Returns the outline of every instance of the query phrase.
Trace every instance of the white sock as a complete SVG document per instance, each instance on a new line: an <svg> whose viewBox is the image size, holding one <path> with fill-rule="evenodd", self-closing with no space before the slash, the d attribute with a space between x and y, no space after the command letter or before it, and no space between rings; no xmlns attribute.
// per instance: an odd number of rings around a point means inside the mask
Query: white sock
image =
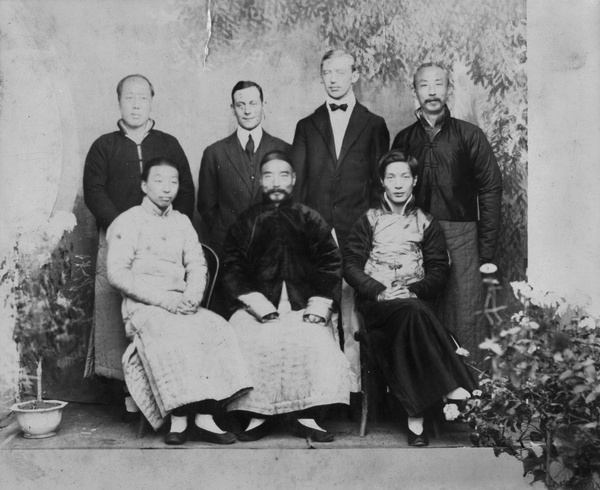
<svg viewBox="0 0 600 490"><path fill-rule="evenodd" d="M205 430L215 433L220 434L226 433L218 427L214 421L213 416L209 414L196 414L195 419L195 424L199 427Z"/></svg>
<svg viewBox="0 0 600 490"><path fill-rule="evenodd" d="M416 418L418 417L408 417L408 427L410 431L417 435L418 435L422 434L423 430L423 423L424 419L422 417Z"/></svg>
<svg viewBox="0 0 600 490"><path fill-rule="evenodd" d="M247 428L245 430L246 432L258 427L262 425L266 420L267 419L259 418L252 418L249 423Z"/></svg>
<svg viewBox="0 0 600 490"><path fill-rule="evenodd" d="M187 427L187 416L177 416L171 415L171 423L170 432L173 432L180 433L185 431Z"/></svg>
<svg viewBox="0 0 600 490"><path fill-rule="evenodd" d="M327 432L319 426L315 421L314 419L308 419L304 418L302 419L297 419L299 423L309 428L325 432Z"/></svg>
<svg viewBox="0 0 600 490"><path fill-rule="evenodd" d="M466 390L460 387L457 388L449 392L446 396L447 399L458 400L465 400L471 397L470 393Z"/></svg>
<svg viewBox="0 0 600 490"><path fill-rule="evenodd" d="M126 411L135 413L140 411L139 407L137 405L131 396L127 396L125 399L125 403Z"/></svg>

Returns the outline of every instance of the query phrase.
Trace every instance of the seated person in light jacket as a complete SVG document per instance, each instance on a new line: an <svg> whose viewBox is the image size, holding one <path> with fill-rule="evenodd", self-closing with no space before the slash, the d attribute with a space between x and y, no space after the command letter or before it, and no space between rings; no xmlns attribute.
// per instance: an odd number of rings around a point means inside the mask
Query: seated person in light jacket
<svg viewBox="0 0 600 490"><path fill-rule="evenodd" d="M436 297L444 286L449 268L448 255L441 227L431 216L415 206L412 191L417 179L417 160L400 150L393 150L380 159L379 170L384 189L380 205L367 211L356 223L344 249L344 278L357 291L357 308L364 318L369 335L370 346L390 389L408 413L408 441L411 446L428 446L428 439L423 427L423 412L444 397L460 405L477 386L470 371L456 352L458 346L452 336L438 320L428 302Z"/></svg>
<svg viewBox="0 0 600 490"><path fill-rule="evenodd" d="M161 426L167 415L171 413L171 426L165 440L166 444L183 444L188 435L197 440L221 444L235 443L235 436L220 429L213 420L213 414L231 400L249 390L252 385L233 330L225 320L214 313L200 307L207 278L206 262L196 233L188 217L173 209L172 204L179 188L179 173L176 165L168 159L156 158L144 163L141 186L145 195L141 205L132 208L118 216L108 229L108 278L111 285L123 294L122 311L127 336L132 342L123 356L123 368L126 382L132 397L155 429ZM187 415L194 415L194 423L189 431L187 427Z"/></svg>

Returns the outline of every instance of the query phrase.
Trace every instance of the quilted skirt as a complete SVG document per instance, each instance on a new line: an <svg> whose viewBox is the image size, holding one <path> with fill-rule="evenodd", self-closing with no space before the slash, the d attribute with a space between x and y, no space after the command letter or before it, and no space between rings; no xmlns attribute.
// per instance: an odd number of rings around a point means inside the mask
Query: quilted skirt
<svg viewBox="0 0 600 490"><path fill-rule="evenodd" d="M155 306L139 305L126 325L128 332L133 333L132 342L123 356L123 367L126 383L131 395L148 420L155 429L161 426L169 412L178 407L204 400L217 400L224 406L232 400L250 390L253 385L232 327L227 321L209 310L201 309L193 315L176 315Z"/></svg>
<svg viewBox="0 0 600 490"><path fill-rule="evenodd" d="M231 317L230 322L236 332L240 346L254 384L254 390L228 404L227 410L241 410L266 415L274 415L298 411L313 407L339 403L348 404L353 379L348 362L334 336L331 323L325 326L303 322L302 317L303 311L294 311L281 315L278 321L261 323L244 310L240 310Z"/></svg>

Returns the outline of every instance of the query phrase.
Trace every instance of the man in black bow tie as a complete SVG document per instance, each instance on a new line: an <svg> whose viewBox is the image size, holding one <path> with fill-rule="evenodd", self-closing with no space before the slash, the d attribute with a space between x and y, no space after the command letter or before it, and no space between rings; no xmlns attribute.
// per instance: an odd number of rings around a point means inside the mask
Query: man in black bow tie
<svg viewBox="0 0 600 490"><path fill-rule="evenodd" d="M360 79L353 56L341 50L333 50L326 52L321 61L321 77L327 96L326 103L317 108L315 112L297 123L292 149L292 157L297 179L294 191L296 200L318 211L334 230L339 246L343 248L351 226L370 206L377 204L377 195L382 188L378 174L377 161L389 148L389 133L384 119L372 113L356 100L352 86ZM342 294L342 317L344 322L345 344L344 349L358 375L357 352L353 337L353 327L347 325L346 318L350 317L345 310L353 305L345 300L354 293L345 282Z"/></svg>

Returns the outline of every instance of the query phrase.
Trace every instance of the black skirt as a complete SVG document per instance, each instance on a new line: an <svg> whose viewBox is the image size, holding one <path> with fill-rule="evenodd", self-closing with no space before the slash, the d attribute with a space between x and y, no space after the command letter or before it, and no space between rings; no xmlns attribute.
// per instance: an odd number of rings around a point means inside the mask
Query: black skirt
<svg viewBox="0 0 600 490"><path fill-rule="evenodd" d="M396 299L382 302L368 301L357 306L364 318L368 334L368 349L383 373L390 389L410 416L417 416L441 400L444 395L456 388L461 387L471 392L478 387L476 381L470 370L456 352L457 347L450 333L444 327L428 304L418 299Z"/></svg>

